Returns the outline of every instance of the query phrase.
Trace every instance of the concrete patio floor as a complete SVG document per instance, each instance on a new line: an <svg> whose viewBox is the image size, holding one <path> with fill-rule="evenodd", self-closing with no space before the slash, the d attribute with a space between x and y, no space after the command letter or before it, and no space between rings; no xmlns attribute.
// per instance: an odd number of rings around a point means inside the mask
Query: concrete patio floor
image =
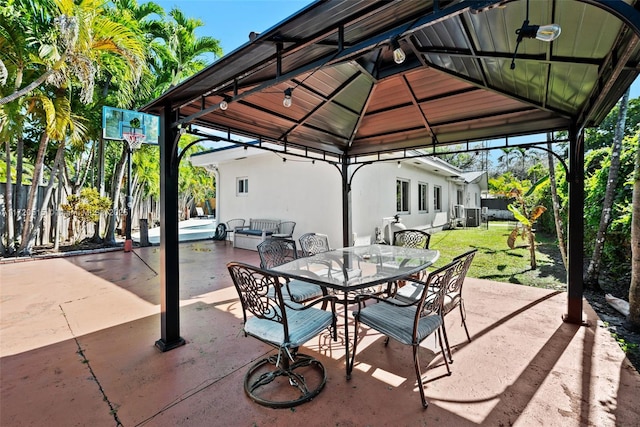
<svg viewBox="0 0 640 427"><path fill-rule="evenodd" d="M293 409L269 409L253 403L244 394L242 380L249 365L272 349L252 338L243 337L241 308L225 266L230 259L258 264L258 253L234 248L226 242L189 242L180 245L181 309L181 334L188 344L163 354L153 346L160 335L159 247L137 248L131 254L118 251L70 257L0 264L0 426L288 426L419 426L424 425L485 426L640 426L640 377L585 300L584 312L590 326L567 325L560 319L566 308L566 293L468 278L464 290L471 344L467 342L457 311L446 317L451 344L455 345L451 376L443 376L446 371L434 339L427 339L421 353L426 381L426 394L431 406L423 411L415 381L411 349L393 341L385 348L382 335L361 328L353 379L346 381L343 345L324 334L308 342L303 352L315 355L324 363L328 373L327 386L316 399Z"/></svg>

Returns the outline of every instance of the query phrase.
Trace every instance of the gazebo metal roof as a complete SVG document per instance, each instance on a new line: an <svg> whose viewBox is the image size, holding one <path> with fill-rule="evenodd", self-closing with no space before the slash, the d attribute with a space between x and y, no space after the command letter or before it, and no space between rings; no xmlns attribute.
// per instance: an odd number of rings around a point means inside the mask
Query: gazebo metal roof
<svg viewBox="0 0 640 427"><path fill-rule="evenodd" d="M330 0L315 2L270 29L252 37L250 41L142 108L146 112L160 114L163 125L161 146L164 247L168 257L177 256L177 195L177 140L181 130L191 124L217 131L232 141L234 134L277 145L283 152L331 161L343 170L345 215L349 206L348 187L353 165L406 156L410 150L428 149L434 154L449 145L462 143L475 151L478 141L564 130L568 130L570 145L569 157L571 190L570 234L580 242L570 243L569 292L569 320L581 322L583 162L582 130L599 124L639 74L640 52L640 14L636 0L532 0L528 14L530 24L558 24L563 28L560 37L550 43L524 38L515 54L518 30L527 16L527 1L434 0L374 1ZM177 261L164 266L162 286L178 286ZM402 64L394 63L391 44L397 39L407 56ZM165 348L178 338L177 330L167 331L163 323L163 336L159 346ZM283 105L284 93L290 88L293 102L289 109ZM350 236L348 219L344 219L344 236ZM222 101L228 102L228 109L219 108Z"/></svg>

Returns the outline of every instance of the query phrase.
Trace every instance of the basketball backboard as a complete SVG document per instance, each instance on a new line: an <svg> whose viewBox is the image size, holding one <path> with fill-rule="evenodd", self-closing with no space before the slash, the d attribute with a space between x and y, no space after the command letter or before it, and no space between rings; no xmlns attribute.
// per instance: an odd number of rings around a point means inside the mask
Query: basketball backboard
<svg viewBox="0 0 640 427"><path fill-rule="evenodd" d="M135 111L116 108L107 106L103 106L103 116L102 120L103 136L104 139L120 140L125 140L123 133L130 133L143 134L144 136L142 143L158 145L159 141L159 117L152 115Z"/></svg>

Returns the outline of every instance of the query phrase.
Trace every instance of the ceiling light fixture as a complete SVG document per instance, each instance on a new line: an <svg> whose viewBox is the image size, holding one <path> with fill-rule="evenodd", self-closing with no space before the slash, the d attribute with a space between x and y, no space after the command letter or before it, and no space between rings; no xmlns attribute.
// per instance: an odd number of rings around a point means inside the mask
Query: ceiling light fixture
<svg viewBox="0 0 640 427"><path fill-rule="evenodd" d="M224 111L228 110L229 102L233 101L232 100L232 98L226 95L223 95L223 99L219 104L219 108Z"/></svg>
<svg viewBox="0 0 640 427"><path fill-rule="evenodd" d="M393 57L394 61L398 64L400 64L404 62L406 58L406 54L405 53L401 47L399 41L399 37L396 37L391 40L391 47L393 51Z"/></svg>
<svg viewBox="0 0 640 427"><path fill-rule="evenodd" d="M402 166L401 162L399 160L397 163L397 167L400 169Z"/></svg>
<svg viewBox="0 0 640 427"><path fill-rule="evenodd" d="M517 42L512 59L510 67L512 70L515 69L515 60L519 45L524 38L535 38L542 41L550 42L558 38L561 33L561 28L558 24L541 25L530 25L529 20L529 0L526 1L526 17L521 27L516 30L517 38Z"/></svg>
<svg viewBox="0 0 640 427"><path fill-rule="evenodd" d="M291 88L287 88L284 92L284 96L283 103L284 107L288 108L291 107L292 103L292 90Z"/></svg>

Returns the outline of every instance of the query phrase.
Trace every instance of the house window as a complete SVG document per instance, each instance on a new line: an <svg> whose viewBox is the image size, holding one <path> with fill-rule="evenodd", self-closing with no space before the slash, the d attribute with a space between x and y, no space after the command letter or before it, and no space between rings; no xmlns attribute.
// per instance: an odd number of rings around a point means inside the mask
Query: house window
<svg viewBox="0 0 640 427"><path fill-rule="evenodd" d="M237 194L238 196L243 195L247 195L249 190L248 189L248 178L244 177L240 177L242 178L237 178Z"/></svg>
<svg viewBox="0 0 640 427"><path fill-rule="evenodd" d="M396 183L397 195L397 213L409 213L409 186L410 182L407 180L397 179Z"/></svg>
<svg viewBox="0 0 640 427"><path fill-rule="evenodd" d="M418 208L419 212L425 213L428 212L428 184L424 183L419 183L418 186Z"/></svg>
<svg viewBox="0 0 640 427"><path fill-rule="evenodd" d="M442 210L441 200L442 196L442 190L441 186L434 186L434 211L439 212Z"/></svg>
<svg viewBox="0 0 640 427"><path fill-rule="evenodd" d="M457 191L457 204L460 205L464 205L463 191L459 189Z"/></svg>

